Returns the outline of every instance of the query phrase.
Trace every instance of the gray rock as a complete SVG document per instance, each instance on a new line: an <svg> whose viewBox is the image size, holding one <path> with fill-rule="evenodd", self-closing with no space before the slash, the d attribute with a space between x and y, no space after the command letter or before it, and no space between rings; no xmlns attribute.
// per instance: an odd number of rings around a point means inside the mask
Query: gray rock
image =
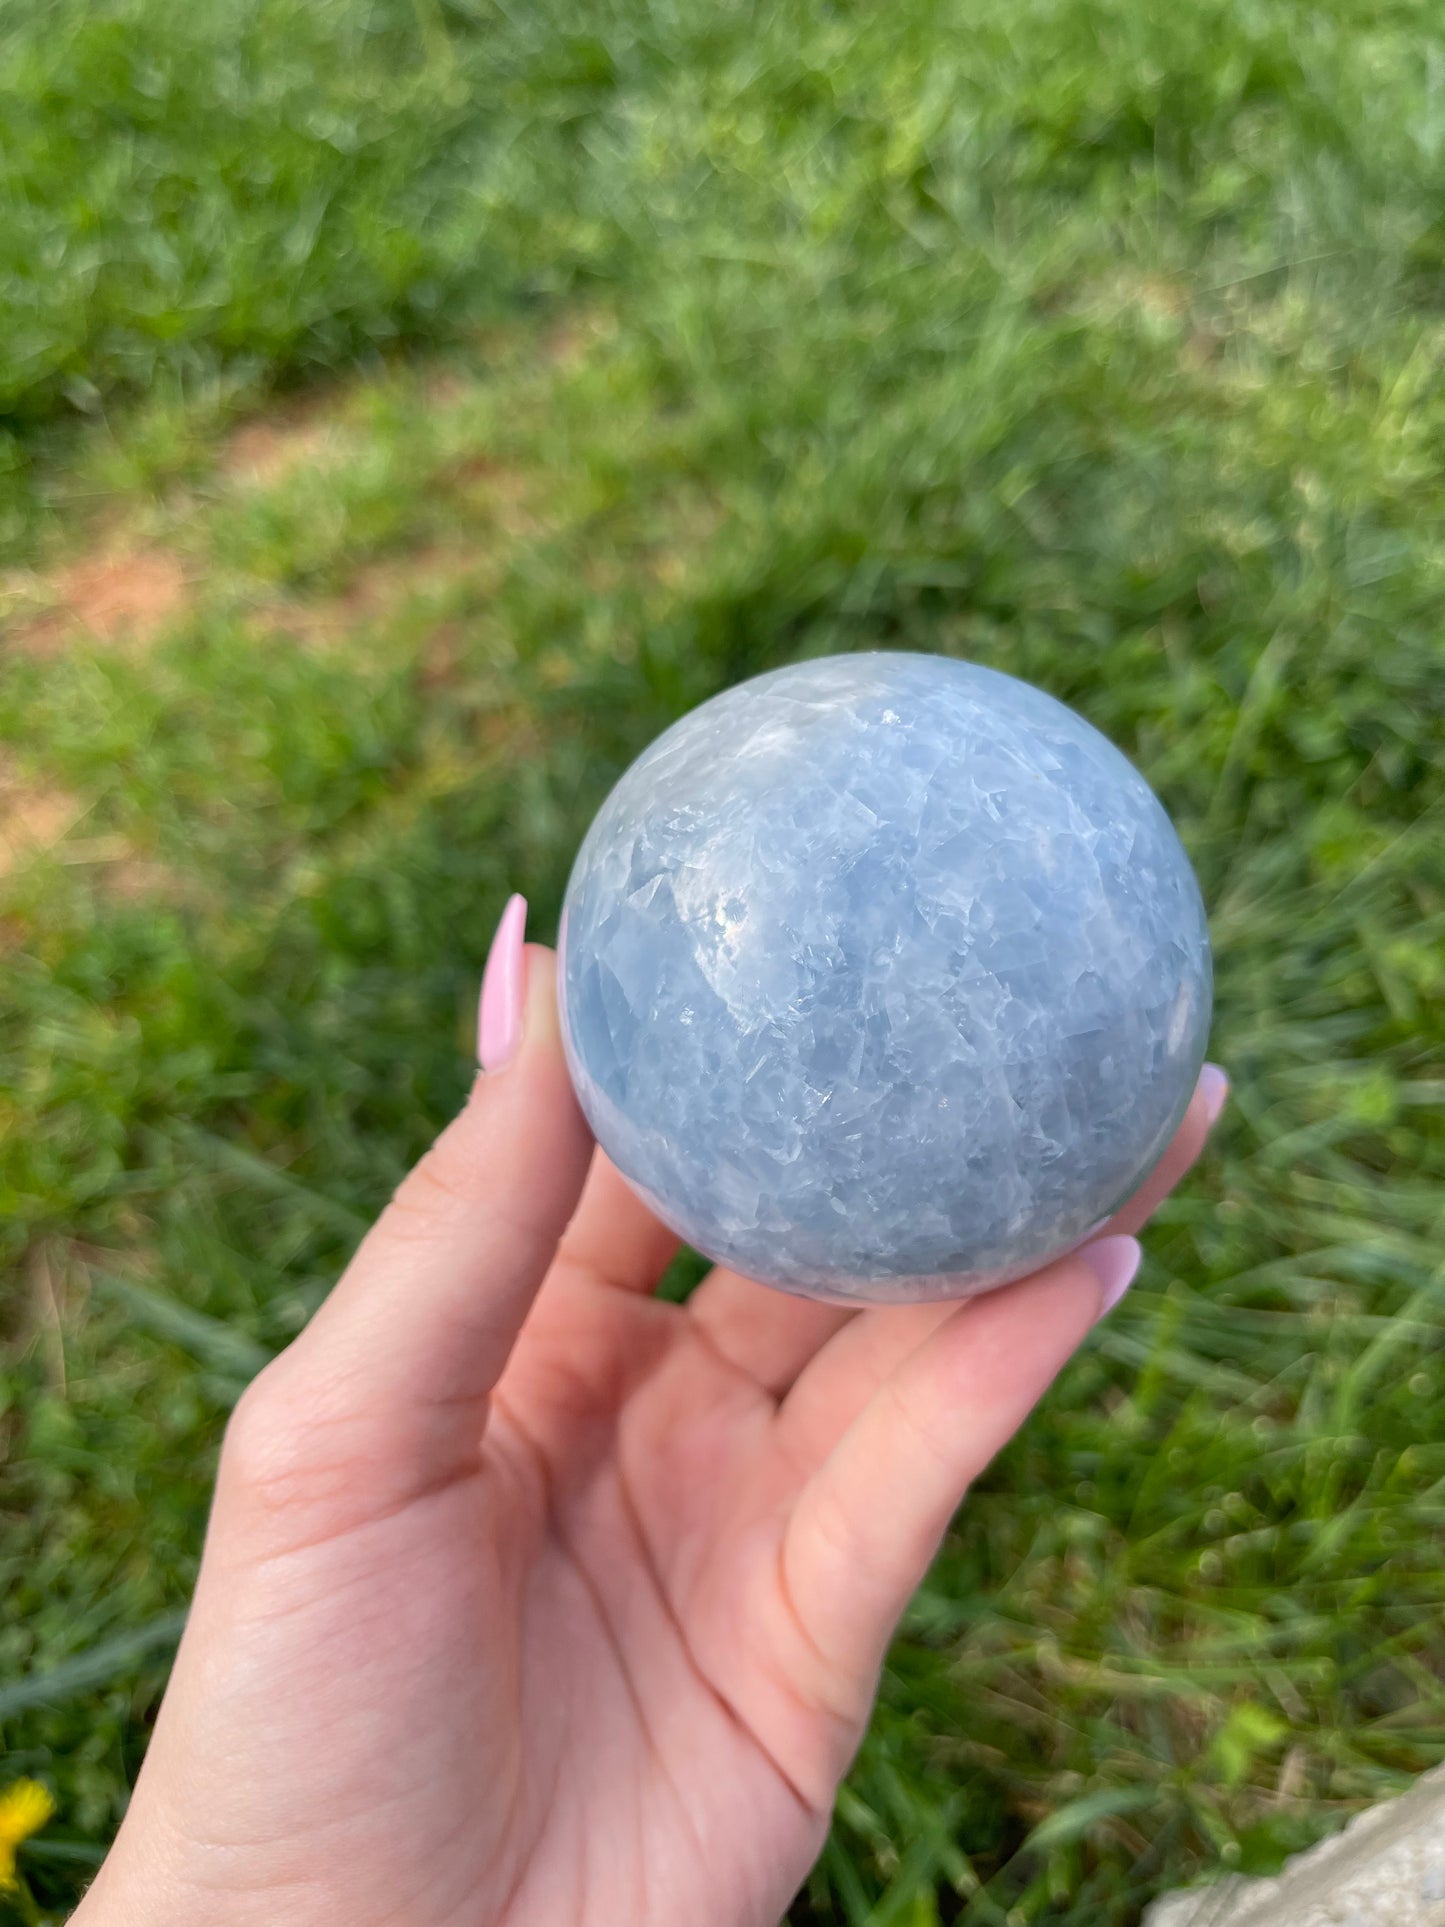
<svg viewBox="0 0 1445 1927"><path fill-rule="evenodd" d="M1211 1888L1166 1897L1147 1913L1144 1927L1445 1927L1445 1767L1423 1777L1409 1793L1359 1814L1342 1832L1292 1860L1278 1877L1261 1880L1228 1879Z"/></svg>

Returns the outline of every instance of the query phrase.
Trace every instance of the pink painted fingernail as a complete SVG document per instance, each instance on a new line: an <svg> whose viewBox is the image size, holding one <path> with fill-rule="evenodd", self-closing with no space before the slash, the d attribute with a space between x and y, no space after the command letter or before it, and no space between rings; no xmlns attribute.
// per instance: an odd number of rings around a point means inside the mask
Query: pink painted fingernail
<svg viewBox="0 0 1445 1927"><path fill-rule="evenodd" d="M478 1029L478 1054L482 1069L489 1073L500 1071L511 1061L521 1040L524 984L524 940L527 911L526 898L514 893L504 908L486 961L480 995Z"/></svg>
<svg viewBox="0 0 1445 1927"><path fill-rule="evenodd" d="M1092 1270L1100 1285L1102 1297L1098 1316L1101 1320L1118 1304L1134 1280L1140 1265L1142 1254L1138 1240L1128 1235L1113 1235L1084 1246L1077 1254Z"/></svg>
<svg viewBox="0 0 1445 1927"><path fill-rule="evenodd" d="M1224 1070L1216 1064L1207 1061L1202 1068L1196 1087L1204 1102L1207 1124L1211 1127L1216 1123L1223 1109L1229 1093L1229 1079Z"/></svg>

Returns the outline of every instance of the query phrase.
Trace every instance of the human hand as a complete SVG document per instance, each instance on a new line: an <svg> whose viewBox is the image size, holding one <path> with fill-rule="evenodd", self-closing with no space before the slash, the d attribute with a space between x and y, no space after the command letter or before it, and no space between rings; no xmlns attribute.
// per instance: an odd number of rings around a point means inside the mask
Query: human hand
<svg viewBox="0 0 1445 1927"><path fill-rule="evenodd" d="M522 943L522 905L511 904L489 966L482 1038L488 1063L465 1109L407 1179L311 1325L248 1389L229 1428L194 1606L129 1815L76 1920L83 1927L376 1927L397 1922L440 1927L774 1927L822 1844L836 1787L862 1735L888 1639L966 1488L1015 1430L1138 1263L1132 1233L1195 1159L1226 1092L1222 1073L1209 1070L1163 1163L1099 1242L1020 1283L968 1302L853 1311L789 1298L716 1270L681 1308L651 1295L676 1245L594 1149L572 1096L557 1032L552 954Z"/></svg>

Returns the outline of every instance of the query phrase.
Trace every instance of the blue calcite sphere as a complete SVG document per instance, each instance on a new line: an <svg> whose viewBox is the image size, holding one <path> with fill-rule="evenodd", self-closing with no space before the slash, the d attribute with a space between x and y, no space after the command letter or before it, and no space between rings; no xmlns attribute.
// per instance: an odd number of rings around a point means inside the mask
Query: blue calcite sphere
<svg viewBox="0 0 1445 1927"><path fill-rule="evenodd" d="M1036 687L948 657L877 653L815 660L764 675L711 699L668 730L626 772L598 812L572 870L562 930L562 1028L577 1093L600 1143L640 1195L692 1246L758 1280L811 1296L888 1302L967 1295L1023 1274L1080 1242L1139 1186L1180 1122L1201 1066L1212 1005L1206 913L1189 862L1160 804L1131 763L1089 724Z"/></svg>

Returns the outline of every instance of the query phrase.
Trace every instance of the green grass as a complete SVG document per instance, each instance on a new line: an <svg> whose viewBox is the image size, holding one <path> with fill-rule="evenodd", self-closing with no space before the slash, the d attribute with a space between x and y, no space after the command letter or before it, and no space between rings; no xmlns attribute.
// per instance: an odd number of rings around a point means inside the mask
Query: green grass
<svg viewBox="0 0 1445 1927"><path fill-rule="evenodd" d="M17 0L0 28L0 617L0 821L13 850L0 890L0 1214L10 1279L0 1300L0 1771L46 1778L61 1812L23 1863L41 1917L59 1919L120 1816L196 1564L216 1441L238 1388L314 1309L370 1214L464 1089L477 971L507 889L524 887L545 935L587 817L625 761L683 708L738 677L798 655L877 645L957 651L1030 677L1079 707L1137 758L1172 810L1207 889L1218 953L1217 1055L1235 1078L1229 1120L1204 1166L1151 1232L1143 1281L972 1500L893 1652L878 1717L794 1926L1125 1927L1154 1891L1221 1868L1262 1868L1445 1755L1442 698L1445 27L1426 3L1052 0L743 5L221 0L203 9ZM128 640L64 625L69 561L99 547L177 556L190 586L153 634ZM290 451L248 470L234 424L279 407Z"/></svg>

